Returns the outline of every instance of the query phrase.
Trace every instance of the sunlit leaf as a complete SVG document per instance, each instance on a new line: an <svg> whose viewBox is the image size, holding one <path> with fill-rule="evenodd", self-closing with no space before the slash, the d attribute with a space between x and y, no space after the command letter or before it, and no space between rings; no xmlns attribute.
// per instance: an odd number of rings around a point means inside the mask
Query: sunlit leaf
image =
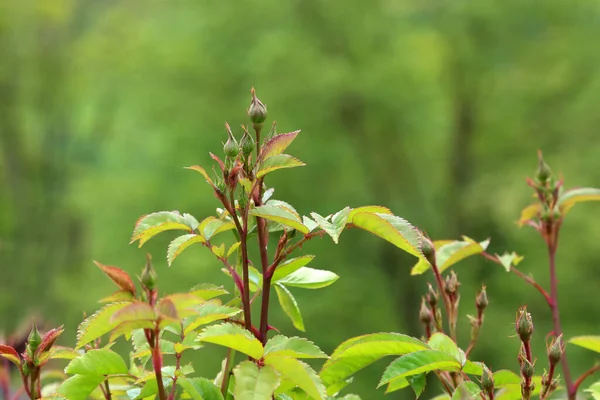
<svg viewBox="0 0 600 400"><path fill-rule="evenodd" d="M379 214L384 214L393 215L390 209L382 206L364 206L352 209L351 209L348 215L348 223L353 223L354 216L360 213Z"/></svg>
<svg viewBox="0 0 600 400"><path fill-rule="evenodd" d="M196 315L189 318L189 321L184 322L184 333L187 334L202 325L205 325L218 320L229 318L242 312L239 308L235 308L222 305L218 302L211 301L201 305L196 310Z"/></svg>
<svg viewBox="0 0 600 400"><path fill-rule="evenodd" d="M458 262L470 256L479 254L486 250L489 244L489 239L480 243L470 240L456 241L443 245L438 249L436 251L436 261L439 271L442 272ZM424 263L420 262L411 269L411 275L417 275L429 270L430 266L429 263Z"/></svg>
<svg viewBox="0 0 600 400"><path fill-rule="evenodd" d="M230 293L222 286L217 286L213 284L209 283L204 283L194 286L190 291L190 293L201 298L205 300L209 300L216 297Z"/></svg>
<svg viewBox="0 0 600 400"><path fill-rule="evenodd" d="M353 216L352 221L354 225L386 240L403 250L422 259L421 246L421 237L417 230L407 221L399 217L387 214L359 212Z"/></svg>
<svg viewBox="0 0 600 400"><path fill-rule="evenodd" d="M256 359L260 359L263 354L263 347L261 343L252 333L238 325L233 323L224 323L222 324L209 326L202 331L198 338L199 341L221 345L238 351Z"/></svg>
<svg viewBox="0 0 600 400"><path fill-rule="evenodd" d="M155 313L153 308L147 303L139 301L140 302L129 303L119 310L114 313L110 319L111 323L119 324L123 322L129 321L142 320L151 320L155 319Z"/></svg>
<svg viewBox="0 0 600 400"><path fill-rule="evenodd" d="M385 393L387 394L396 391L403 389L404 389L410 386L408 379L407 380L408 377L404 378L400 378L394 379L388 383ZM414 375L417 376L422 376L420 375Z"/></svg>
<svg viewBox="0 0 600 400"><path fill-rule="evenodd" d="M132 332L137 329L154 328L156 323L152 320L135 320L133 321L127 321L119 324L113 329L109 338L109 342L112 343L118 338L123 335L127 338L131 336Z"/></svg>
<svg viewBox="0 0 600 400"><path fill-rule="evenodd" d="M496 256L500 262L507 272L510 272L511 267L517 265L522 261L524 257L519 255L514 252L510 253L506 253L501 256L496 254Z"/></svg>
<svg viewBox="0 0 600 400"><path fill-rule="evenodd" d="M472 400L479 399L480 394L482 390L477 384L471 381L463 382L457 386L452 396L452 400Z"/></svg>
<svg viewBox="0 0 600 400"><path fill-rule="evenodd" d="M126 306L133 303L127 302L120 302L106 305L92 315L86 318L79 326L77 332L77 343L75 349L78 349L87 344L93 341L114 329L119 323L111 321L112 316L118 311L122 309Z"/></svg>
<svg viewBox="0 0 600 400"><path fill-rule="evenodd" d="M481 376L483 373L483 368L484 364L480 362L475 362L468 360L467 360L462 369L463 372L467 374Z"/></svg>
<svg viewBox="0 0 600 400"><path fill-rule="evenodd" d="M279 169L299 167L306 165L303 162L289 155L285 154L280 154L268 157L265 161L260 164L260 167L256 175L257 178L260 178L264 176L269 173Z"/></svg>
<svg viewBox="0 0 600 400"><path fill-rule="evenodd" d="M104 265L96 261L93 262L118 286L121 290L129 292L134 295L136 292L136 288L132 280L128 274L123 270L117 267Z"/></svg>
<svg viewBox="0 0 600 400"><path fill-rule="evenodd" d="M600 353L600 336L594 336L586 335L584 336L579 336L571 338L568 342L575 345L595 352Z"/></svg>
<svg viewBox="0 0 600 400"><path fill-rule="evenodd" d="M295 229L305 234L309 233L309 229L303 225L299 218L291 212L280 207L269 205L266 205L257 207L250 210L250 214L259 217L279 223L289 228Z"/></svg>
<svg viewBox="0 0 600 400"><path fill-rule="evenodd" d="M62 383L57 390L57 393L63 395L70 400L87 400L89 396L100 383L104 381L104 376L98 375L76 375L69 378Z"/></svg>
<svg viewBox="0 0 600 400"><path fill-rule="evenodd" d="M325 398L325 387L314 370L308 365L294 358L275 355L270 355L265 358L265 364L271 366L282 375L303 390L314 399L321 399Z"/></svg>
<svg viewBox="0 0 600 400"><path fill-rule="evenodd" d="M539 203L533 203L524 208L521 212L520 219L519 217L518 225L521 226L525 225L526 222L535 218L541 210L541 207Z"/></svg>
<svg viewBox="0 0 600 400"><path fill-rule="evenodd" d="M236 242L228 249L226 257L229 258L240 246L241 242L237 241L239 242Z"/></svg>
<svg viewBox="0 0 600 400"><path fill-rule="evenodd" d="M124 361L119 354L109 349L103 348L105 349L93 349L88 351L83 355L71 361L65 369L65 372L69 374L90 375L95 375L128 374L128 368Z"/></svg>
<svg viewBox="0 0 600 400"><path fill-rule="evenodd" d="M270 339L265 346L265 357L274 356L281 356L299 358L328 358L328 356L323 352L312 342L304 338L298 337L286 337L282 335L277 335Z"/></svg>
<svg viewBox="0 0 600 400"><path fill-rule="evenodd" d="M13 347L6 345L0 344L0 357L2 357L10 361L16 365L20 367L21 363L20 358L17 352Z"/></svg>
<svg viewBox="0 0 600 400"><path fill-rule="evenodd" d="M203 226L203 230L201 231L206 240L211 240L215 236L220 233L228 231L236 228L234 222L225 221L221 219L211 219Z"/></svg>
<svg viewBox="0 0 600 400"><path fill-rule="evenodd" d="M325 287L330 285L339 279L339 276L331 271L315 269L307 267L300 267L300 268L278 280L276 283L282 284L286 286L298 287L308 289L316 289Z"/></svg>
<svg viewBox="0 0 600 400"><path fill-rule="evenodd" d="M279 134L273 137L264 144L260 157L260 160L263 162L269 158L281 154L291 144L301 130L298 130L290 133Z"/></svg>
<svg viewBox="0 0 600 400"><path fill-rule="evenodd" d="M200 235L194 234L186 234L176 238L169 244L167 253L167 257L168 265L171 266L173 262L184 250L190 246L195 243L205 243L206 241L204 237Z"/></svg>
<svg viewBox="0 0 600 400"><path fill-rule="evenodd" d="M50 359L64 359L71 360L76 358L82 355L84 353L71 348L60 346L54 346L51 351Z"/></svg>
<svg viewBox="0 0 600 400"><path fill-rule="evenodd" d="M461 366L456 358L444 352L433 350L423 350L404 355L398 358L387 367L378 386L379 387L395 379L405 377L435 370L458 371Z"/></svg>
<svg viewBox="0 0 600 400"><path fill-rule="evenodd" d="M458 347L454 341L448 336L440 332L435 332L437 333L432 334L428 342L429 347L433 350L437 350L445 353L452 356L460 363L461 367L465 364L466 360L463 353L461 353Z"/></svg>
<svg viewBox="0 0 600 400"><path fill-rule="evenodd" d="M314 259L315 255L305 255L300 257L289 259L279 265L276 269L272 277L272 281L276 282L281 279L294 272L300 268L306 265Z"/></svg>
<svg viewBox="0 0 600 400"><path fill-rule="evenodd" d="M273 367L266 365L260 369L253 363L249 361L244 361L235 367L233 371L235 378L234 396L236 400L271 400L274 392L279 384L279 378Z"/></svg>
<svg viewBox="0 0 600 400"><path fill-rule="evenodd" d="M600 189L596 188L574 188L567 190L561 194L558 200L557 204L560 208L564 215L577 203L581 202L590 201L596 201L600 200Z"/></svg>
<svg viewBox="0 0 600 400"><path fill-rule="evenodd" d="M406 378L414 392L417 399L418 399L423 392L426 386L427 380L427 374L425 373L421 373L423 374L420 374L408 376ZM389 389L389 384L388 387Z"/></svg>
<svg viewBox="0 0 600 400"><path fill-rule="evenodd" d="M198 227L198 223L191 215L187 214L182 215L177 212L162 211L142 216L136 223L131 240L131 244L139 239L139 247L142 247L149 239L162 232L170 230L183 230L191 233Z"/></svg>
<svg viewBox="0 0 600 400"><path fill-rule="evenodd" d="M600 400L600 381L599 381L597 382L596 382L584 390L584 392L590 393L592 396L594 400Z"/></svg>
<svg viewBox="0 0 600 400"><path fill-rule="evenodd" d="M213 384L212 382L205 378L189 378L182 375L179 377L177 382L192 399L199 400L222 400L223 397L218 387Z"/></svg>
<svg viewBox="0 0 600 400"><path fill-rule="evenodd" d="M302 221L305 226L309 229L309 232L311 232L316 228L319 226L317 222L308 217L304 216L302 216Z"/></svg>
<svg viewBox="0 0 600 400"><path fill-rule="evenodd" d="M305 328L300 310L297 303L295 297L291 293L286 287L279 283L275 283L274 286L279 302L286 315L290 318L295 328L299 330L304 332Z"/></svg>
<svg viewBox="0 0 600 400"><path fill-rule="evenodd" d="M215 188L216 187L212 180L206 172L205 169L198 165L192 165L194 166L186 167L184 168L196 171L202 174L205 179L211 186Z"/></svg>
<svg viewBox="0 0 600 400"><path fill-rule="evenodd" d="M196 314L195 308L202 304L206 301L201 297L197 295L193 292L187 293L175 293L164 297L163 301L169 300L174 305L176 313L181 318L190 316Z"/></svg>
<svg viewBox="0 0 600 400"><path fill-rule="evenodd" d="M161 299L156 306L156 311L161 318L165 318L173 320L179 320L179 316L175 305L173 301L170 297L166 297ZM191 295L195 298L196 296Z"/></svg>
<svg viewBox="0 0 600 400"><path fill-rule="evenodd" d="M348 220L351 209L347 207L335 214L331 218L331 222L327 219L316 213L311 213L311 215L321 228L333 239L334 243L338 243L340 234L344 229Z"/></svg>
<svg viewBox="0 0 600 400"><path fill-rule="evenodd" d="M115 292L111 295L103 298L98 301L100 303L105 303L126 302L124 301L130 302L134 300L135 298L133 294L131 292L123 290L120 290Z"/></svg>

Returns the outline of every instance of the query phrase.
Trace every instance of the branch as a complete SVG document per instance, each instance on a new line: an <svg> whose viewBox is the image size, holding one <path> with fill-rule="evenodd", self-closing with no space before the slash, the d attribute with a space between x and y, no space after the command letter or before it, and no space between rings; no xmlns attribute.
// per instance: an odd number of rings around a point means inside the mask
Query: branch
<svg viewBox="0 0 600 400"><path fill-rule="evenodd" d="M596 364L583 373L579 377L573 384L573 391L576 393L579 387L584 380L595 373L596 372L600 370L600 364Z"/></svg>

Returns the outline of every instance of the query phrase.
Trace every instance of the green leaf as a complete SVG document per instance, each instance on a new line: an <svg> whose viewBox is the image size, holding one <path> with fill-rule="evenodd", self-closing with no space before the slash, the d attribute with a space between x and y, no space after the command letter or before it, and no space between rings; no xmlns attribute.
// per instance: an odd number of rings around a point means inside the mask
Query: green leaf
<svg viewBox="0 0 600 400"><path fill-rule="evenodd" d="M505 253L504 255L500 256L496 254L497 257L500 262L507 272L510 272L511 267L517 265L522 261L524 257L519 255L514 252L510 253Z"/></svg>
<svg viewBox="0 0 600 400"><path fill-rule="evenodd" d="M348 216L348 223L354 223L354 218L357 214L361 213L378 214L383 214L394 215L389 208L381 206L363 206L357 208L351 209Z"/></svg>
<svg viewBox="0 0 600 400"><path fill-rule="evenodd" d="M337 382L344 380L356 372L378 360L385 356L396 355L401 355L417 351L428 349L426 344L416 339L409 336L395 333L377 333L360 336L350 339L341 344L334 352L324 365L320 373L321 377L327 386L331 386ZM332 394L328 388L328 394Z"/></svg>
<svg viewBox="0 0 600 400"><path fill-rule="evenodd" d="M240 247L241 243L242 242L238 242L240 241L236 242L228 249L226 257L228 258Z"/></svg>
<svg viewBox="0 0 600 400"><path fill-rule="evenodd" d="M62 383L57 390L57 393L63 395L70 400L87 400L89 396L100 383L104 381L104 377L100 375L76 375L69 378Z"/></svg>
<svg viewBox="0 0 600 400"><path fill-rule="evenodd" d="M596 201L600 200L600 189L596 188L573 188L566 191L560 195L557 204L564 216L576 203L582 202L589 201Z"/></svg>
<svg viewBox="0 0 600 400"><path fill-rule="evenodd" d="M497 400L518 400L522 399L520 378L517 376L519 381L512 383L501 383L499 387L495 382L495 387L501 389L494 398ZM541 383L541 376L535 376L531 379L534 385L534 389L532 393L532 397L538 395L541 391L542 386ZM496 381L496 373L494 373L494 378ZM506 378L510 376L509 374L506 374ZM513 373L513 375L517 375Z"/></svg>
<svg viewBox="0 0 600 400"><path fill-rule="evenodd" d="M265 364L270 365L279 373L303 390L314 399L323 399L325 396L325 388L315 371L308 365L294 358L272 355L265 358Z"/></svg>
<svg viewBox="0 0 600 400"><path fill-rule="evenodd" d="M197 314L191 317L184 322L184 334L187 334L202 325L208 324L218 320L226 319L238 314L242 311L242 309L225 306L216 301L211 301L199 306L196 310Z"/></svg>
<svg viewBox="0 0 600 400"><path fill-rule="evenodd" d="M591 394L593 399L596 400L600 400L600 381L598 381L593 384L586 389L583 391Z"/></svg>
<svg viewBox="0 0 600 400"><path fill-rule="evenodd" d="M285 154L278 154L270 157L260 164L260 167L256 175L257 178L260 178L271 172L279 169L299 167L306 165L303 162L289 155Z"/></svg>
<svg viewBox="0 0 600 400"><path fill-rule="evenodd" d="M92 315L88 317L79 325L77 333L77 343L75 349L78 349L109 332L117 326L119 322L111 322L111 318L115 313L131 303L129 302L120 302L106 305Z"/></svg>
<svg viewBox="0 0 600 400"><path fill-rule="evenodd" d="M139 240L139 247L142 247L149 239L162 232L170 230L184 230L192 233L198 225L198 223L195 218L188 214L181 215L179 212L162 211L142 216L136 223L130 244L138 240Z"/></svg>
<svg viewBox="0 0 600 400"><path fill-rule="evenodd" d="M71 360L77 358L84 353L71 348L60 346L52 346L51 352L50 359L64 359Z"/></svg>
<svg viewBox="0 0 600 400"><path fill-rule="evenodd" d="M65 373L71 374L88 375L100 375L123 374L127 374L129 369L119 354L109 349L103 348L105 349L95 349L87 351L84 355L71 361L65 369Z"/></svg>
<svg viewBox="0 0 600 400"><path fill-rule="evenodd" d="M411 387L415 393L417 400L423 392L426 386L427 380L426 378L427 376L426 372L422 374L415 375L409 376L407 376L407 379Z"/></svg>
<svg viewBox="0 0 600 400"><path fill-rule="evenodd" d="M285 313L291 320L295 328L303 332L305 331L305 328L300 310L295 298L287 288L281 284L276 282L273 286L274 287L280 304Z"/></svg>
<svg viewBox="0 0 600 400"><path fill-rule="evenodd" d="M212 180L206 172L204 168L198 165L192 165L194 166L186 167L184 168L196 171L202 174L207 182L208 183L214 188L216 188L216 187Z"/></svg>
<svg viewBox="0 0 600 400"><path fill-rule="evenodd" d="M213 384L212 382L205 378L189 378L182 375L179 377L177 382L192 399L199 400L222 400L223 397L218 387Z"/></svg>
<svg viewBox="0 0 600 400"><path fill-rule="evenodd" d="M466 240L460 241L454 241L444 245L436 250L436 261L439 271L442 272L458 262L470 256L479 254L486 250L489 244L489 239L479 243L467 237L462 237ZM411 271L411 275L415 275L422 274L430 268L430 264L421 264L415 266Z"/></svg>
<svg viewBox="0 0 600 400"><path fill-rule="evenodd" d="M120 290L115 292L109 296L103 298L98 301L100 303L105 303L126 302L130 302L135 300L135 299L134 295L130 292L125 290Z"/></svg>
<svg viewBox="0 0 600 400"><path fill-rule="evenodd" d="M385 392L386 394L403 389L404 389L410 386L410 384L407 378L399 378L393 380L389 382ZM421 376L419 375L414 375L417 376Z"/></svg>
<svg viewBox="0 0 600 400"><path fill-rule="evenodd" d="M309 229L303 224L299 218L291 212L281 207L269 205L264 205L250 210L250 214L259 217L282 224L289 228L295 229L305 234L309 233Z"/></svg>
<svg viewBox="0 0 600 400"><path fill-rule="evenodd" d="M339 236L345 227L351 210L348 206L331 217L331 222L328 221L328 218L325 218L318 214L313 212L311 215L318 224L333 240L337 244L339 240Z"/></svg>
<svg viewBox="0 0 600 400"><path fill-rule="evenodd" d="M469 360L467 360L462 369L463 372L467 374L481 376L483 373L483 368L484 364L480 362L473 362Z"/></svg>
<svg viewBox="0 0 600 400"><path fill-rule="evenodd" d="M236 228L234 222L226 221L220 219L212 218L210 219L206 219L203 221L204 225L202 225L202 231L201 231L203 235L206 240L210 240L216 235L220 233L228 231Z"/></svg>
<svg viewBox="0 0 600 400"><path fill-rule="evenodd" d="M396 216L387 214L377 213L360 212L355 214L351 220L354 225L386 240L403 250L419 258L423 258L421 250L421 238L418 232L408 221Z"/></svg>
<svg viewBox="0 0 600 400"><path fill-rule="evenodd" d="M467 381L461 383L455 390L452 396L452 400L473 400L478 399L481 392L481 388L475 383L471 381Z"/></svg>
<svg viewBox="0 0 600 400"><path fill-rule="evenodd" d="M312 342L304 338L298 337L288 337L281 335L277 335L269 339L267 343L266 343L264 352L266 358L270 356L283 356L297 358L327 358L329 357Z"/></svg>
<svg viewBox="0 0 600 400"><path fill-rule="evenodd" d="M332 284L339 279L339 276L331 271L315 269L307 267L300 267L300 268L275 282L287 286L298 287L308 289L316 289L328 286Z"/></svg>
<svg viewBox="0 0 600 400"><path fill-rule="evenodd" d="M190 246L195 243L205 243L206 241L204 237L200 235L194 234L187 234L178 237L171 242L168 247L167 258L168 262L168 266L171 266L176 257L180 255L184 250Z"/></svg>
<svg viewBox="0 0 600 400"><path fill-rule="evenodd" d="M263 347L261 342L251 333L237 324L231 323L225 323L206 327L199 336L198 340L223 346L236 350L249 356L256 359L260 359L263 354Z"/></svg>
<svg viewBox="0 0 600 400"><path fill-rule="evenodd" d="M273 367L266 365L260 369L253 363L249 361L244 361L237 366L233 370L236 380L234 390L234 396L236 400L271 400L273 394L279 383L279 378Z"/></svg>
<svg viewBox="0 0 600 400"><path fill-rule="evenodd" d="M264 144L263 149L260 156L260 160L263 162L269 158L281 154L291 144L301 130L299 130L289 133L279 134L273 137Z"/></svg>
<svg viewBox="0 0 600 400"><path fill-rule="evenodd" d="M538 202L531 204L524 208L521 212L518 224L521 227L527 223L527 221L531 220L538 216L538 213L542 212L541 211L541 205Z"/></svg>
<svg viewBox="0 0 600 400"><path fill-rule="evenodd" d="M197 295L192 292L187 293L175 293L164 297L161 301L168 301L172 302L175 308L177 314L180 318L184 318L189 316L196 315L195 308L206 302L204 299Z"/></svg>
<svg viewBox="0 0 600 400"><path fill-rule="evenodd" d="M521 380L520 376L513 372L509 370L499 370L493 373L494 383L495 388L501 388L508 385L520 384Z"/></svg>
<svg viewBox="0 0 600 400"><path fill-rule="evenodd" d="M432 334L428 342L428 344L432 350L437 350L445 353L454 357L461 365L461 368L465 364L466 360L464 353L461 352L455 342L451 338L444 334L439 332L435 332L437 333Z"/></svg>
<svg viewBox="0 0 600 400"><path fill-rule="evenodd" d="M226 294L230 293L222 286L217 286L213 284L207 283L203 283L195 286L190 290L190 293L201 298L205 300L209 300L214 298Z"/></svg>
<svg viewBox="0 0 600 400"><path fill-rule="evenodd" d="M122 335L125 335L128 339L134 330L139 329L146 329L154 328L155 322L151 320L137 320L133 321L127 321L119 324L113 329L109 338L109 343L112 343Z"/></svg>
<svg viewBox="0 0 600 400"><path fill-rule="evenodd" d="M127 303L126 306L115 312L110 319L111 323L119 324L127 321L150 320L155 320L155 313L153 308L147 303L146 303L140 301L132 303Z"/></svg>
<svg viewBox="0 0 600 400"><path fill-rule="evenodd" d="M459 371L461 367L460 363L452 356L444 352L433 350L423 350L401 356L391 363L386 369L378 386L379 387L397 378L405 377L435 370Z"/></svg>
<svg viewBox="0 0 600 400"><path fill-rule="evenodd" d="M19 355L16 350L12 347L7 345L0 344L0 357L4 358L12 362L13 363L18 367L20 367L21 363Z"/></svg>
<svg viewBox="0 0 600 400"><path fill-rule="evenodd" d="M600 336L594 336L587 335L583 336L572 337L569 341L569 343L576 345L595 352L600 353Z"/></svg>
<svg viewBox="0 0 600 400"><path fill-rule="evenodd" d="M305 255L300 257L294 258L287 260L279 265L276 269L272 277L272 281L276 282L281 279L292 273L311 262L315 256L313 255Z"/></svg>

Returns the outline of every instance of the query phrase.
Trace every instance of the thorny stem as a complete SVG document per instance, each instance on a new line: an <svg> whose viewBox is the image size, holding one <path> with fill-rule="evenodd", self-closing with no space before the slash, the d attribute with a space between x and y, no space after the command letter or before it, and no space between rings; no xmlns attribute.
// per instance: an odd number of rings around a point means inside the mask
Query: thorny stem
<svg viewBox="0 0 600 400"><path fill-rule="evenodd" d="M228 351L222 379L221 386L221 392L224 398L227 398L227 393L230 379L231 371L233 367L233 363L235 356L236 351L230 348Z"/></svg>
<svg viewBox="0 0 600 400"><path fill-rule="evenodd" d="M596 372L600 370L600 364L598 364L593 366L583 373L578 378L573 384L573 391L576 393L579 387L584 380Z"/></svg>
<svg viewBox="0 0 600 400"><path fill-rule="evenodd" d="M510 271L524 280L524 281L533 286L543 295L549 306L551 306L552 301L549 293L543 288L532 278L528 276L514 266L510 266ZM501 261L499 260L497 256L493 256L486 252L482 252L481 255L487 259L500 265L502 265Z"/></svg>

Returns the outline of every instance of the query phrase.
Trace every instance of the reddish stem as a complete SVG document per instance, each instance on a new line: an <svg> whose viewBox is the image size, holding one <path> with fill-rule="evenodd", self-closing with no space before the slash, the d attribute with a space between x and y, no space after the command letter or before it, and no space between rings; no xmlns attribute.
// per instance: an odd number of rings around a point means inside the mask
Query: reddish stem
<svg viewBox="0 0 600 400"><path fill-rule="evenodd" d="M590 376L599 370L600 370L600 364L593 366L579 376L577 380L574 382L573 387L574 392L576 392L583 381Z"/></svg>
<svg viewBox="0 0 600 400"><path fill-rule="evenodd" d="M450 324L451 308L450 301L444 289L444 283L440 272L435 261L432 264L432 268L439 290L441 296L443 301L448 319ZM441 323L442 327L442 334L443 332L443 326ZM434 317L435 319L435 314Z"/></svg>
<svg viewBox="0 0 600 400"><path fill-rule="evenodd" d="M167 400L164 385L162 378L162 355L160 349L159 335L160 331L158 327L158 321L152 336L153 341L150 342L150 346L152 351L152 356L153 366L158 387L159 400Z"/></svg>

